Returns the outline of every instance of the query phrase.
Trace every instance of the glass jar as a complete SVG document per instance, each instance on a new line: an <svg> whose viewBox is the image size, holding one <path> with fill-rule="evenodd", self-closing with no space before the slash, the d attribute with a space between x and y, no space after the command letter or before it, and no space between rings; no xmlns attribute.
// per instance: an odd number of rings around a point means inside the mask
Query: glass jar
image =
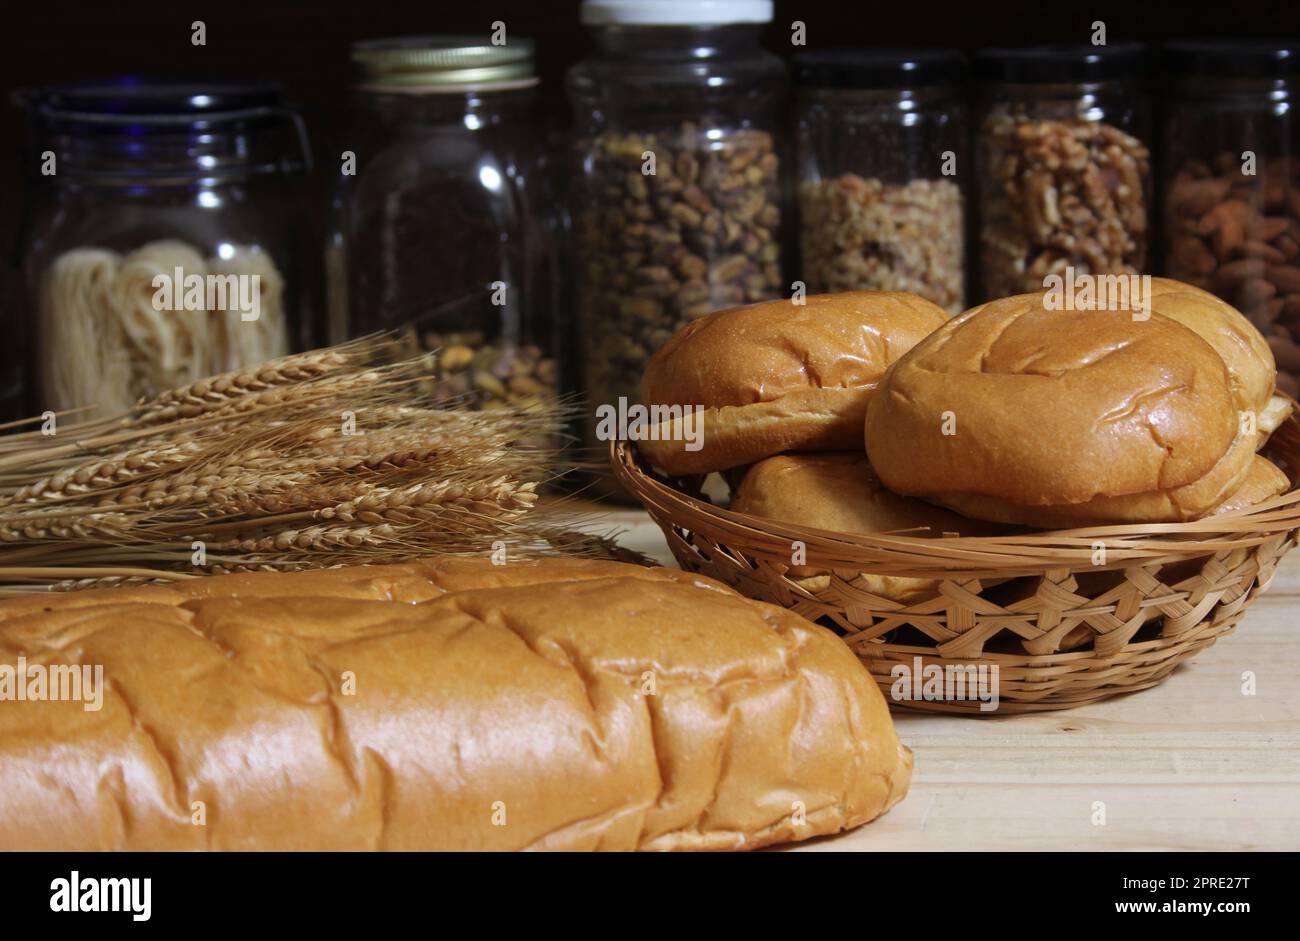
<svg viewBox="0 0 1300 941"><path fill-rule="evenodd" d="M589 414L603 403L637 399L641 375L650 355L681 326L715 309L773 298L784 293L779 139L786 78L783 62L759 47L761 24L771 20L771 3L753 0L716 0L710 3L585 0L581 18L593 31L597 51L570 71L568 85L575 113L575 170L571 184L572 246L582 378ZM596 444L593 419L585 422L588 443Z"/></svg>
<svg viewBox="0 0 1300 941"><path fill-rule="evenodd" d="M964 180L970 176L965 145L967 124L962 92L963 59L960 53L936 50L865 50L810 53L796 58L798 199L802 279L811 293L857 290L906 291L917 293L954 314L966 307Z"/></svg>
<svg viewBox="0 0 1300 941"><path fill-rule="evenodd" d="M353 120L344 148L327 256L331 334L337 340L383 331L396 331L395 357L427 353L432 398L485 409L556 401L558 394L557 338L550 302L550 236L539 177L543 141L535 121L536 79L532 41L512 38L506 46L493 46L471 37L413 37L360 42L351 48L357 75L352 102Z"/></svg>
<svg viewBox="0 0 1300 941"><path fill-rule="evenodd" d="M28 338L31 412L80 408L79 419L122 412L141 397L287 353L301 341L305 287L301 269L300 192L290 179L309 169L308 145L299 114L285 104L278 86L252 83L185 83L118 81L61 86L19 93L15 99L27 108L31 145L26 157L33 197L22 246L24 301L36 317Z"/></svg>
<svg viewBox="0 0 1300 941"><path fill-rule="evenodd" d="M1300 121L1295 116L1297 82L1300 77L1300 43L1174 42L1163 49L1169 104L1163 122L1162 212L1165 274L1211 291L1238 308L1267 335L1279 365L1278 387L1294 397L1300 393L1300 196Z"/></svg>
<svg viewBox="0 0 1300 941"><path fill-rule="evenodd" d="M1049 46L1019 49L989 49L977 55L974 66L979 80L977 169L980 221L981 296L986 300L1043 289L1046 275L1074 275L1139 274L1147 270L1151 198L1148 101L1144 92L1143 47L1124 42L1107 46Z"/></svg>

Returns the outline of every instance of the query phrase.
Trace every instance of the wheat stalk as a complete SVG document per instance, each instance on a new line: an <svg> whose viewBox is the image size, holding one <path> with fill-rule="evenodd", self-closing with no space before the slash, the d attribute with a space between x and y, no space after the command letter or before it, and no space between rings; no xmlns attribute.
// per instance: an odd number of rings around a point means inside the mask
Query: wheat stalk
<svg viewBox="0 0 1300 941"><path fill-rule="evenodd" d="M12 495L0 497L0 507L26 503L49 503L78 497L93 491L107 489L164 471L168 468L185 465L200 452L199 444L183 441L166 447L138 449L115 459L92 460L66 469L17 489Z"/></svg>
<svg viewBox="0 0 1300 941"><path fill-rule="evenodd" d="M194 417L227 407L239 399L245 401L259 393L267 393L279 387L299 385L347 369L349 365L348 355L341 349L327 349L287 357L272 362L201 380L181 388L163 393L138 405L137 420L148 425Z"/></svg>
<svg viewBox="0 0 1300 941"><path fill-rule="evenodd" d="M505 544L516 557L559 552L609 556L613 550L571 530L562 501L543 507L538 486L558 474L559 446L535 447L538 435L554 435L567 417L566 404L473 411L461 407L433 408L421 397L419 361L384 363L382 340L363 340L231 372L141 401L128 413L97 421L62 425L53 436L26 430L0 439L0 595L147 583L228 571L288 570L369 562L392 562L435 553L486 553Z"/></svg>

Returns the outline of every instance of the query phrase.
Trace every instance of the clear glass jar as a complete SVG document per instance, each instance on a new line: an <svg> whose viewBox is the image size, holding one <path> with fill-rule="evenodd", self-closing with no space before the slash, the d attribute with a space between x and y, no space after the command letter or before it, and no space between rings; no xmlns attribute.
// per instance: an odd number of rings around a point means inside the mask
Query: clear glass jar
<svg viewBox="0 0 1300 941"><path fill-rule="evenodd" d="M91 417L123 411L140 397L287 353L302 341L306 292L302 272L301 192L291 178L307 171L311 157L301 120L274 85L247 83L185 83L120 81L61 86L19 93L17 99L27 110L31 134L27 158L34 202L26 220L22 250L24 304L37 317L27 335L30 412L87 407L77 417Z"/></svg>
<svg viewBox="0 0 1300 941"><path fill-rule="evenodd" d="M383 331L397 331L396 357L428 353L429 392L435 399L489 408L556 400L559 389L556 324L552 315L549 269L551 235L539 175L543 139L535 122L536 79L532 41L512 38L506 46L492 46L470 37L412 37L357 43L351 53L358 72L352 101L353 123L346 139L326 263L332 338L338 340Z"/></svg>
<svg viewBox="0 0 1300 941"><path fill-rule="evenodd" d="M568 84L575 114L575 172L571 182L572 260L579 322L580 364L589 412L603 403L637 399L641 374L650 355L682 325L715 309L782 296L784 292L780 134L786 78L783 62L759 47L761 24L771 19L771 3L742 0L704 4L586 0L582 20L593 29L596 53L570 70ZM587 421L587 441L595 445L594 421Z"/></svg>
<svg viewBox="0 0 1300 941"><path fill-rule="evenodd" d="M1213 292L1242 311L1267 335L1279 365L1278 386L1292 396L1300 394L1300 193L1300 122L1295 115L1297 83L1300 79L1300 43L1208 42L1175 42L1164 47L1164 67L1169 87L1162 130L1164 158L1161 173L1164 273Z"/></svg>
<svg viewBox="0 0 1300 941"><path fill-rule="evenodd" d="M1139 274L1147 271L1152 191L1150 159L1149 104L1144 88L1144 49L1136 43L1105 46L1049 46L1018 49L990 49L978 54L974 63L979 85L977 166L980 225L979 250L983 300L1043 289L1043 277L1072 269L1076 275Z"/></svg>
<svg viewBox="0 0 1300 941"><path fill-rule="evenodd" d="M960 53L937 50L864 50L809 53L795 59L797 106L797 165L801 276L810 293L856 290L908 291L918 293L954 314L965 308L966 292L964 182L971 174L966 146L967 120L961 85L964 63Z"/></svg>

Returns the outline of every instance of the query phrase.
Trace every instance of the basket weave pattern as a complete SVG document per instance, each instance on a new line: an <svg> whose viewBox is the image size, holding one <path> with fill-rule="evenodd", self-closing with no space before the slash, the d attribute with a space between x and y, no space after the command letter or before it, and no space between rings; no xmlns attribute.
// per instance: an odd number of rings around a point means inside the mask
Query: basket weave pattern
<svg viewBox="0 0 1300 941"><path fill-rule="evenodd" d="M1294 416L1270 438L1266 451L1292 479L1292 491L1256 506L1193 523L1110 526L999 537L922 537L899 534L855 535L803 528L716 507L701 495L699 479L667 480L646 467L630 442L614 442L610 457L618 482L639 499L662 530L681 568L716 578L748 596L780 605L839 630L889 696L894 665L998 665L1000 713L1060 709L1154 686L1177 666L1234 629L1253 600L1268 586L1279 561L1296 543L1300 528L1300 419ZM933 590L904 604L870 592L858 572L934 580ZM899 708L978 714L978 701L914 700L894 705ZM818 580L789 575L795 543L803 544L804 566L828 573Z"/></svg>

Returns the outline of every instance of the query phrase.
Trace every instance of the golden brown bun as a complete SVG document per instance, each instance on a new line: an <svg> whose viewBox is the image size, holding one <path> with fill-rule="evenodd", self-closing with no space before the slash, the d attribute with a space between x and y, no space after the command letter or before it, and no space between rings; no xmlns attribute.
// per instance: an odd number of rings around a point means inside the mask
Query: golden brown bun
<svg viewBox="0 0 1300 941"><path fill-rule="evenodd" d="M1268 438L1290 415L1294 407L1292 401L1284 396L1275 393L1270 398L1264 409L1257 414L1257 448L1261 447L1267 442Z"/></svg>
<svg viewBox="0 0 1300 941"><path fill-rule="evenodd" d="M1284 472L1266 458L1256 456L1252 461L1247 477L1241 486L1229 497L1207 514L1211 516L1243 509L1263 502L1290 490L1290 481Z"/></svg>
<svg viewBox="0 0 1300 941"><path fill-rule="evenodd" d="M774 456L757 463L748 470L732 502L732 509L776 520L792 522L824 530L852 533L894 532L910 536L939 537L946 535L976 536L1004 532L1006 528L962 517L942 508L888 491L876 476L865 454L853 452L825 452Z"/></svg>
<svg viewBox="0 0 1300 941"><path fill-rule="evenodd" d="M751 463L773 454L794 450L861 449L866 401L886 367L946 320L944 310L916 295L891 292L851 292L807 297L802 306L784 299L714 312L683 327L651 357L642 380L641 399L646 406L703 406L703 447L689 452L670 422L654 440L641 440L639 447L652 463L673 474L709 473Z"/></svg>
<svg viewBox="0 0 1300 941"><path fill-rule="evenodd" d="M1246 480L1257 444L1255 436L1242 433L1237 436L1229 450L1208 473L1189 484L1165 490L1155 490L1139 494L1102 495L1078 504L1027 507L980 494L940 493L932 497L935 501L974 518L1050 528L1059 528L1121 522L1182 521L1201 517L1210 511L1201 508L1216 505L1237 490Z"/></svg>
<svg viewBox="0 0 1300 941"><path fill-rule="evenodd" d="M1191 285L1168 278L1152 278L1149 296L1152 308L1162 316L1176 321L1195 332L1209 343L1225 362L1239 410L1261 412L1266 408L1274 391L1276 367L1271 349L1262 334L1236 309L1211 293Z"/></svg>
<svg viewBox="0 0 1300 941"><path fill-rule="evenodd" d="M970 520L930 504L894 494L883 487L864 454L831 452L773 456L750 467L732 501L732 509L761 517L829 531L849 533L895 532L916 537L941 537L948 534L967 536L990 535L1005 528ZM875 595L904 603L934 593L941 581L845 571L838 574ZM830 581L828 571L809 566L792 566L788 573L811 591L824 589Z"/></svg>
<svg viewBox="0 0 1300 941"><path fill-rule="evenodd" d="M1149 319L1136 321L1126 312L1044 310L1041 293L997 300L959 315L919 344L888 371L867 410L866 443L874 467L887 488L938 502L971 517L1038 527L1194 519L1235 491L1246 477L1256 438L1244 433L1222 357L1196 333L1161 315L1158 297Z"/></svg>
<svg viewBox="0 0 1300 941"><path fill-rule="evenodd" d="M1262 447L1268 437L1290 414L1293 405L1287 398L1275 394L1276 366L1272 350L1259 330L1235 308L1213 294L1191 285L1171 279L1152 278L1150 294L1152 304L1164 316L1177 321L1197 333L1212 346L1225 362L1239 411L1255 413L1258 433L1257 447Z"/></svg>
<svg viewBox="0 0 1300 941"><path fill-rule="evenodd" d="M29 850L190 849L306 850L703 849L742 848L836 832L872 820L904 795L910 778L911 754L896 739L883 697L862 664L836 636L781 608L746 600L720 584L692 574L611 563L560 561L493 566L485 560L431 560L407 565L198 579L168 587L89 592L0 603L0 664L101 664L107 689L98 712L77 701L0 701L0 847ZM347 676L355 677L355 695L343 691ZM192 823L201 801L206 824Z"/></svg>

